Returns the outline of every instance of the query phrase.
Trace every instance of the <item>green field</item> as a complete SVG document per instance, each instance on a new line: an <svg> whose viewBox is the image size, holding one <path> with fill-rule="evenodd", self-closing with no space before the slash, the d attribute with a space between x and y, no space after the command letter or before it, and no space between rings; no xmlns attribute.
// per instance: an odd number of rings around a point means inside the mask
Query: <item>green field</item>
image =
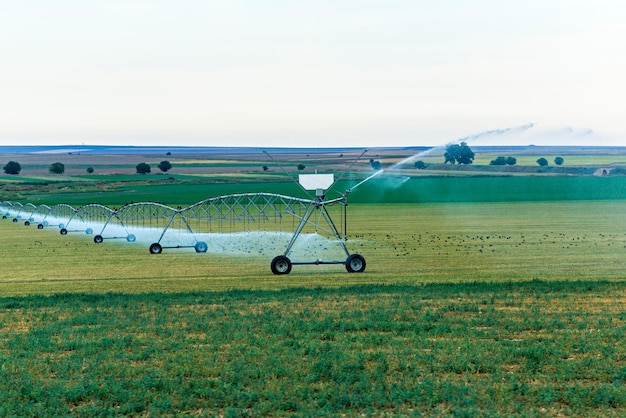
<svg viewBox="0 0 626 418"><path fill-rule="evenodd" d="M400 203L504 202L622 200L626 199L626 176L605 177L585 176L416 176L400 172L380 175L358 187L350 196L350 202L375 204ZM199 176L159 176L154 180L138 179L130 176L119 179L109 175L99 182L74 180L70 181L30 181L6 184L0 191L0 200L8 200L37 205L67 203L77 207L91 203L98 203L110 206L117 206L132 202L159 202L173 206L188 205L209 198L236 193L270 192L300 197L308 196L293 182L278 178L272 174L246 178L220 175L206 178ZM372 173L360 173L339 182L327 193L328 197L337 197L347 189L351 188Z"/></svg>
<svg viewBox="0 0 626 418"><path fill-rule="evenodd" d="M8 220L0 221L0 249L3 258L0 288L1 416L86 415L315 416L319 415L588 416L620 416L626 414L626 279L626 198L623 177L426 177L378 178L351 193L348 214L349 249L365 256L368 268L362 274L348 274L343 266L295 266L289 276L272 275L268 258L174 250L151 256L144 246L117 242L94 245L91 235L77 234L62 236L52 228L41 230ZM276 190L296 194L293 183L202 183L174 180L172 184L123 183L108 186L114 190L58 190L44 195L33 190L20 191L24 202L84 204L93 201L114 205L160 197L168 203L186 204L223 193ZM349 180L338 191L358 181Z"/></svg>
<svg viewBox="0 0 626 418"><path fill-rule="evenodd" d="M550 282L532 281L519 283L487 283L406 285L359 285L336 288L291 288L279 291L236 290L216 292L126 294L68 294L0 299L3 355L0 414L23 416L61 415L98 416L140 415L273 416L451 415L456 416L621 416L626 406L626 351L623 341L626 318L624 283L597 281Z"/></svg>

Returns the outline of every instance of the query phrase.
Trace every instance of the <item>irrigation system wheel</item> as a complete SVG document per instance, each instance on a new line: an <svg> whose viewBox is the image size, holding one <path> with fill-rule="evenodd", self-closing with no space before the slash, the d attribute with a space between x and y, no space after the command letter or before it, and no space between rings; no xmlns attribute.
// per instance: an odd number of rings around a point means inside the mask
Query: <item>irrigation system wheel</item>
<svg viewBox="0 0 626 418"><path fill-rule="evenodd" d="M28 220L27 219L24 223L25 226L29 226L30 225L30 221Z"/></svg>
<svg viewBox="0 0 626 418"><path fill-rule="evenodd" d="M162 251L162 246L158 243L154 243L150 245L149 250L151 254L160 254Z"/></svg>
<svg viewBox="0 0 626 418"><path fill-rule="evenodd" d="M204 253L208 251L208 246L206 242L202 241L197 241L194 247L196 252L199 253Z"/></svg>
<svg viewBox="0 0 626 418"><path fill-rule="evenodd" d="M126 238L127 242L135 242L136 240L136 236L133 234L129 234Z"/></svg>
<svg viewBox="0 0 626 418"><path fill-rule="evenodd" d="M63 228L60 229L60 234L63 235L67 235L68 232L67 229Z"/></svg>
<svg viewBox="0 0 626 418"><path fill-rule="evenodd" d="M283 255L279 255L274 258L271 263L271 269L273 274L278 275L289 274L292 268L292 264L289 258Z"/></svg>
<svg viewBox="0 0 626 418"><path fill-rule="evenodd" d="M89 235L93 234L93 229L91 228L87 228L85 231L86 234Z"/></svg>
<svg viewBox="0 0 626 418"><path fill-rule="evenodd" d="M351 254L347 259L345 264L346 268L349 273L359 273L364 271L366 266L366 262L363 256L359 254Z"/></svg>
<svg viewBox="0 0 626 418"><path fill-rule="evenodd" d="M14 223L18 222L18 220L19 219L15 218L13 220Z"/></svg>
<svg viewBox="0 0 626 418"><path fill-rule="evenodd" d="M94 237L94 243L98 244L103 242L103 237L101 235L97 235L95 236Z"/></svg>
<svg viewBox="0 0 626 418"><path fill-rule="evenodd" d="M42 224L38 224L37 227L39 229L43 229L44 227L44 225Z"/></svg>

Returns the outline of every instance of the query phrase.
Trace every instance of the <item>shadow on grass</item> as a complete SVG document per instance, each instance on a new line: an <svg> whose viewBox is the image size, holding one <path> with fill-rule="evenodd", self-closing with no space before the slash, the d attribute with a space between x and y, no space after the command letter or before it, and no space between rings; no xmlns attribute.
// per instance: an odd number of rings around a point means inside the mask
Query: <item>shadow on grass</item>
<svg viewBox="0 0 626 418"><path fill-rule="evenodd" d="M81 303L93 304L122 302L129 300L150 300L161 303L173 303L178 304L191 302L196 303L220 300L246 300L287 300L300 297L319 297L356 295L373 297L382 294L418 295L423 298L449 297L456 294L474 294L500 292L510 292L534 294L547 294L563 292L574 293L598 292L603 293L625 288L626 280L608 281L545 281L536 279L529 281L518 281L509 283L497 282L437 283L428 283L413 285L385 285L371 284L336 287L319 287L315 288L299 287L277 290L253 290L237 289L221 291L170 293L156 292L132 294L110 292L106 293L60 293L48 296L42 295L5 297L0 298L0 309L7 309L55 306L64 303L70 304Z"/></svg>

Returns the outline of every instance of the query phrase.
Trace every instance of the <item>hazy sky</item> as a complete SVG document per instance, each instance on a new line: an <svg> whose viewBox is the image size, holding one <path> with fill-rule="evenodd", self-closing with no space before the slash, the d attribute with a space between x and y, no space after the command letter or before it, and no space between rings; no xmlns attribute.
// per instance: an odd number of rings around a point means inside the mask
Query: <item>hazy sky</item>
<svg viewBox="0 0 626 418"><path fill-rule="evenodd" d="M626 145L626 3L622 0L449 0L431 1L409 0L270 0L266 1L128 0L120 1L76 0L0 0L0 144L77 144L251 146L332 146L441 145L464 137L477 144L593 144Z"/></svg>

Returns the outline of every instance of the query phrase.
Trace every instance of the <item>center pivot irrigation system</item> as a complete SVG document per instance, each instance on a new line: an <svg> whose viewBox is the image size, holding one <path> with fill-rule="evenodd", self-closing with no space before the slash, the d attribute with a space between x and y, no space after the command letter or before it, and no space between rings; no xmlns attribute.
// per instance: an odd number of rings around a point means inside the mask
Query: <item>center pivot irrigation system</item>
<svg viewBox="0 0 626 418"><path fill-rule="evenodd" d="M293 265L343 264L348 272L355 273L364 272L366 265L365 257L356 253L350 253L345 243L347 239L347 199L352 190L374 176L370 176L334 199L326 199L326 193L336 182L333 174L299 174L297 183L310 198L300 198L271 193L250 193L225 195L204 200L184 208L176 208L153 202L133 203L114 209L98 204L90 204L77 208L64 204L54 206L26 204L6 201L0 203L0 211L5 219L12 219L14 223L23 220L25 225L36 223L38 229L51 226L58 227L61 234L76 233L94 234L93 240L97 245L106 240L124 240L130 243L140 242L149 243L149 254L161 254L164 249L193 248L197 253L216 252L227 252L233 248L232 243L236 243L237 248L248 247L247 253L264 254L268 251L279 251L279 247L285 246L284 250L272 259L270 266L273 273L278 275L289 274ZM341 233L331 215L331 211L340 217ZM324 258L319 254L312 256L313 252L323 253ZM310 195L309 191L315 191L315 196ZM364 155L365 150L355 162Z"/></svg>

